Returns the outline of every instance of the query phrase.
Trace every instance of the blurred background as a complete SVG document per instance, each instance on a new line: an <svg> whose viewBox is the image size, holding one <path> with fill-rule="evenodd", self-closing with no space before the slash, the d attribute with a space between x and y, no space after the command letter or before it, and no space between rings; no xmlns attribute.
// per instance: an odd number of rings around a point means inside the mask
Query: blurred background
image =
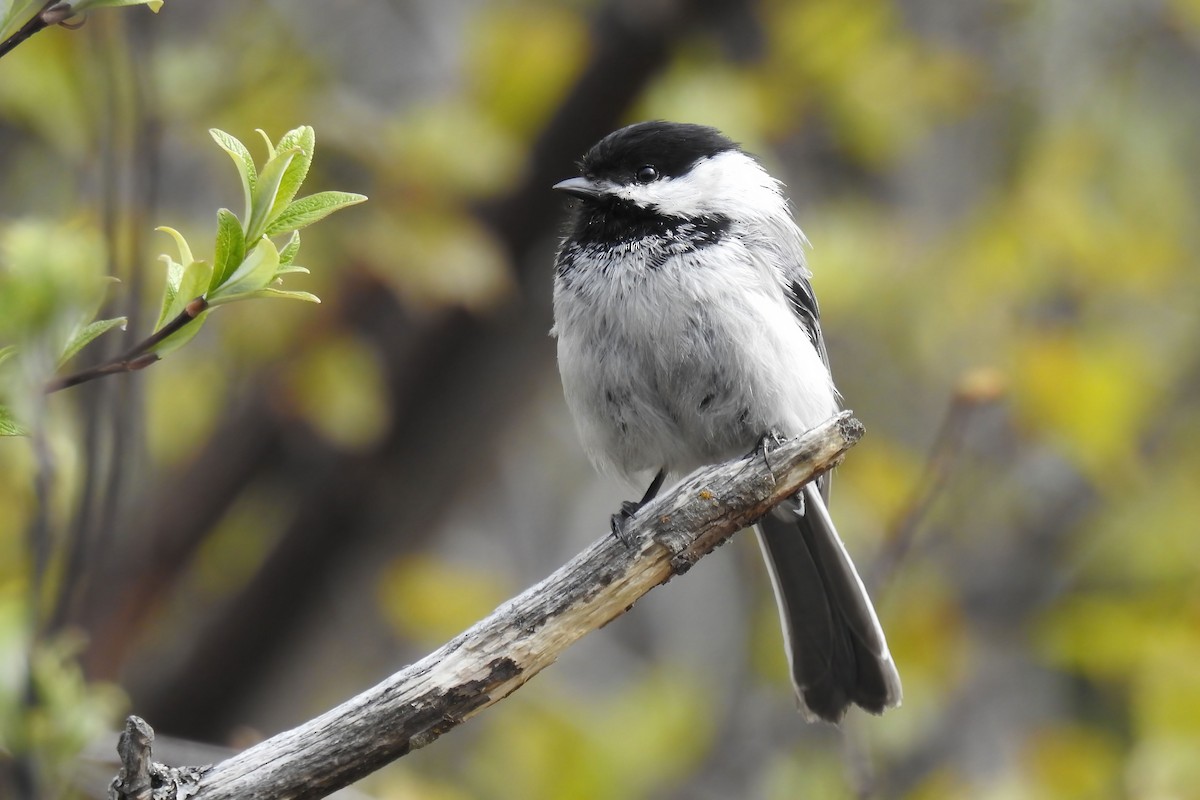
<svg viewBox="0 0 1200 800"><path fill-rule="evenodd" d="M58 393L46 401L48 481L27 438L0 438L0 796L101 796L111 775L116 726L134 711L165 737L238 748L308 719L424 655L603 535L615 504L641 492L594 475L577 442L559 388L550 329L551 264L565 209L549 188L598 137L631 120L662 118L718 125L786 181L811 254L835 379L869 433L838 471L832 511L872 590L906 688L903 707L877 719L854 711L841 728L806 724L795 711L768 582L751 536L743 535L573 649L516 695L355 787L376 798L1188 798L1200 789L1200 146L1200 2L1196 0L607 0L343 0L333 3L168 0L158 16L139 8L96 11L80 30L46 30L0 61L0 272L57 277L55 293L113 274L107 308L131 315L129 330L85 349L78 364L96 363L149 333L170 243L154 226L176 226L209 258L217 207L242 208L237 174L206 132L219 126L264 154L254 130L315 126L318 150L305 192L339 188L371 197L308 231L293 287L321 295L322 306L256 301L219 308L196 339L151 368Z"/></svg>

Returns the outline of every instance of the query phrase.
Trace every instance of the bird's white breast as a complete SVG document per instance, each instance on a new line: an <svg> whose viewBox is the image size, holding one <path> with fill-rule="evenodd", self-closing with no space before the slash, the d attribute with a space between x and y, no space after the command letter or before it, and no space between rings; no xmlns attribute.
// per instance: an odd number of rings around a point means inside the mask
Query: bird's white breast
<svg viewBox="0 0 1200 800"><path fill-rule="evenodd" d="M769 249L750 246L735 230L713 245L663 258L661 241L646 239L577 256L570 280L556 279L554 300L559 363L566 397L589 455L601 468L630 476L663 467L680 472L747 452L768 430L796 436L837 412L837 398L830 376L784 294L782 270Z"/></svg>

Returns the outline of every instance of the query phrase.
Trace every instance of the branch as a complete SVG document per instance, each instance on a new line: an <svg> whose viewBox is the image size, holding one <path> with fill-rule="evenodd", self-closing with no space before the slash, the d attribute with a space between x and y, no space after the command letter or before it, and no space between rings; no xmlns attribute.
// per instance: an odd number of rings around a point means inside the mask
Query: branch
<svg viewBox="0 0 1200 800"><path fill-rule="evenodd" d="M130 715L127 719L125 729L119 738L117 751L123 765L109 787L108 800L154 800L165 796L183 798L187 797L186 788L195 785L208 766L173 768L153 762L151 758L155 731L140 717Z"/></svg>
<svg viewBox="0 0 1200 800"><path fill-rule="evenodd" d="M117 751L123 765L110 786L110 797L114 800L150 800L152 787L151 770L151 751L154 735L152 728L139 717L130 715L127 719L125 728L118 740Z"/></svg>
<svg viewBox="0 0 1200 800"><path fill-rule="evenodd" d="M74 13L68 3L61 3L56 0L48 0L41 9L20 28L0 44L0 58L5 55L38 32L50 26L62 23Z"/></svg>
<svg viewBox="0 0 1200 800"><path fill-rule="evenodd" d="M923 472L905 508L889 530L880 553L867 577L867 584L875 593L888 582L915 542L920 529L935 501L942 493L957 467L959 455L975 411L999 400L1005 392L1003 377L993 369L979 368L966 373L959 381L946 412L941 422Z"/></svg>
<svg viewBox="0 0 1200 800"><path fill-rule="evenodd" d="M46 395L109 375L140 370L160 360L160 356L150 350L198 318L209 307L206 299L202 296L194 299L178 315L148 337L123 354L106 363L58 378L47 383L43 390Z"/></svg>
<svg viewBox="0 0 1200 800"><path fill-rule="evenodd" d="M307 800L324 797L411 751L426 746L457 725L504 698L557 659L567 646L625 612L651 589L684 572L735 533L753 523L816 476L835 466L864 433L861 424L847 411L798 438L783 443L765 455L759 452L697 471L649 505L630 522L628 547L607 534L543 581L512 600L432 654L314 720L269 739L197 775L185 794L168 793L165 800L186 796L195 800L232 800L236 798Z"/></svg>

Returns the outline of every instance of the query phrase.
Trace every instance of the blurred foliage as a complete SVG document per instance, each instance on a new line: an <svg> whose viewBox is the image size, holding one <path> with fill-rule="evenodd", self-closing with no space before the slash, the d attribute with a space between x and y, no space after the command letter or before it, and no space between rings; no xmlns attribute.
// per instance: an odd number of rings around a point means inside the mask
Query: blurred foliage
<svg viewBox="0 0 1200 800"><path fill-rule="evenodd" d="M399 561L382 574L379 588L380 602L390 621L402 633L428 646L435 646L449 639L492 611L512 592L511 588L497 585L496 576L484 570L447 564L423 555Z"/></svg>
<svg viewBox="0 0 1200 800"><path fill-rule="evenodd" d="M32 217L0 224L0 437L29 437L35 465L18 473L33 478L34 497L24 497L32 571L24 599L15 590L26 577L12 571L1 586L4 651L9 655L0 692L0 751L6 761L0 783L45 798L67 794L78 753L106 730L122 703L114 686L87 682L76 659L85 646L78 633L45 633L46 622L59 611L46 589L48 577L63 598L73 589L64 582L75 579L68 546L54 530L63 530L73 483L57 479L62 463L63 432L45 419L43 394L63 388L50 379L97 337L127 325L127 316L101 318L107 284L116 280L101 271L113 252L105 243L106 230L88 223L69 224ZM260 170L243 143L216 128L210 132L217 144L234 158L245 196L243 217L221 208L212 260L197 260L184 236L172 228L159 228L174 238L179 260L163 255L167 273L154 334L119 359L153 355L154 361L193 338L211 307L255 297L278 297L320 302L313 294L276 288L285 274L310 272L295 262L300 246L300 230L345 207L366 200L362 195L331 191L296 197L311 167L315 146L314 129L305 125L287 132L275 145L262 133L268 156ZM157 12L162 0L79 0L42 11L66 17L107 6L147 5ZM7 3L0 11L0 40L10 37L36 9L37 3ZM191 302L200 296L205 302L197 315ZM270 238L288 236L281 249ZM62 553L51 563L52 548ZM22 565L25 556L8 561ZM64 98L63 106L80 106Z"/></svg>
<svg viewBox="0 0 1200 800"><path fill-rule="evenodd" d="M871 433L837 474L833 512L866 575L924 481L928 449L950 397L975 375L1006 388L1004 403L979 404L938 498L874 596L905 683L905 706L879 719L852 715L840 737L795 716L764 574L748 569L753 602L704 620L714 628L700 638L650 599L495 709L364 783L379 798L635 797L1188 798L1200 783L1200 535L1200 314L1200 139L1200 4L1195 0L1006 0L953 4L924 0L766 0L687 31L626 116L695 120L724 128L784 179L814 250L811 258L838 385ZM548 348L522 354L546 386L517 411L497 405L477 428L452 403L420 404L423 386L396 386L397 365L448 360L444 320L471 317L503 341L510 317L544 317L556 220L543 220L543 296L526 297L504 238L477 210L523 180L532 148L593 55L592 2L286 4L167 3L159 14L100 12L81 30L47 29L0 61L0 348L2 427L48 430L43 454L26 438L0 440L0 770L32 757L48 796L65 793L74 754L122 709L116 682L136 699L148 697L196 654L200 633L285 547L288 527L333 475L330 453L363 465L353 508L376 521L379 536L320 556L339 577L310 615L273 621L293 637L266 658L256 696L226 714L264 732L309 717L439 643L557 564L583 540L555 541L561 530L602 530L594 499L611 485L589 475L563 418ZM103 682L79 669L93 647L69 627L31 636L33 561L27 530L38 517L37 476L54 479L47 515L57 548L77 530L88 483L110 479L95 454L119 452L125 497L114 512L113 538L156 509L189 499L153 493L207 457L223 426L249 406L283 432L266 461L287 468L243 486L206 533L172 594L155 606ZM312 156L305 121L322 133L309 184L361 188L373 202L305 234L303 287L327 301L320 307L232 303L189 344L109 398L39 391L90 321L128 318L73 356L81 366L111 354L178 312L189 264L210 291L251 276L257 292L287 264L288 230L272 225L297 192L254 198L259 179L282 182ZM446 519L411 512L410 488L443 464L370 461L406 414L419 414L418 430L486 429L486 437L443 482ZM292 131L256 162L222 134L249 204L211 219L239 190L204 132ZM168 266L177 294L163 305L153 226L163 220L182 232ZM400 321L379 331L362 298L389 293ZM492 352L447 379L469 397ZM39 603L49 604L68 574L59 563L42 576ZM649 27L659 6L631 4L622 13ZM111 408L128 408L120 436Z"/></svg>
<svg viewBox="0 0 1200 800"><path fill-rule="evenodd" d="M88 223L56 224L34 219L16 220L0 229L0 339L5 353L0 365L0 408L12 407L15 420L26 418L41 401L41 388L46 379L97 335L126 323L124 316L101 321L95 319L104 301L106 279L99 267L104 263L102 233Z"/></svg>
<svg viewBox="0 0 1200 800"><path fill-rule="evenodd" d="M47 798L67 794L79 753L97 737L107 734L116 715L125 708L126 701L117 687L87 681L77 661L84 642L67 633L29 647L29 633L22 597L8 589L0 593L0 760L14 757L31 759L30 768L46 779L41 789Z"/></svg>
<svg viewBox="0 0 1200 800"><path fill-rule="evenodd" d="M367 449L378 441L388 425L387 394L377 357L366 344L350 336L329 338L315 345L304 361L286 376L291 395L297 404L296 413L327 439L346 449Z"/></svg>
<svg viewBox="0 0 1200 800"><path fill-rule="evenodd" d="M163 254L166 276L159 315L151 336L118 359L127 363L143 356L155 361L193 339L213 307L259 297L321 302L312 293L278 288L285 275L310 271L294 262L300 247L300 230L338 210L365 200L363 195L333 191L295 197L309 171L315 148L315 132L307 125L287 132L274 146L263 132L268 157L260 172L245 145L231 135L215 129L210 132L217 144L233 158L241 179L245 208L241 219L225 208L219 210L214 254L210 260L196 259L185 237L170 226L158 228L174 240L179 260ZM97 318L104 301L103 279L95 269L104 261L102 239L93 232L89 241L75 241L47 222L10 225L1 232L0 326L0 368L12 360L8 371L20 375L0 386L0 401L17 404L18 414L0 404L0 435L22 435L27 429L20 422L20 407L30 410L41 402L40 395L72 385L51 383L50 378L98 336L127 324L127 317ZM281 249L271 237L289 236ZM205 302L196 311L192 301L202 297Z"/></svg>
<svg viewBox="0 0 1200 800"><path fill-rule="evenodd" d="M582 703L569 698L552 698L543 708L529 705L516 711L515 729L525 733L518 737L497 729L481 743L478 760L471 768L470 779L480 793L501 798L518 798L560 796L591 800L600 798L654 796L698 768L713 741L711 713L702 699L702 689L675 670L661 669L636 678L627 689L601 703Z"/></svg>

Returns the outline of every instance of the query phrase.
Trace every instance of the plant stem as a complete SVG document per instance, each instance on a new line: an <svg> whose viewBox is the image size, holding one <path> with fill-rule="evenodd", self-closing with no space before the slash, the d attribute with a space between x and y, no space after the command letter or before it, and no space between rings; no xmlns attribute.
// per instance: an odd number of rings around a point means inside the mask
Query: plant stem
<svg viewBox="0 0 1200 800"><path fill-rule="evenodd" d="M193 321L210 306L202 295L189 302L182 312L148 337L123 354L103 364L51 380L44 388L44 393L49 394L87 382L108 375L141 370L159 360L160 356L150 350Z"/></svg>
<svg viewBox="0 0 1200 800"><path fill-rule="evenodd" d="M7 39L0 43L0 57L2 57L38 32L51 25L56 24L67 18L70 9L68 5L63 9L54 8L59 5L58 0L48 0L39 11Z"/></svg>

